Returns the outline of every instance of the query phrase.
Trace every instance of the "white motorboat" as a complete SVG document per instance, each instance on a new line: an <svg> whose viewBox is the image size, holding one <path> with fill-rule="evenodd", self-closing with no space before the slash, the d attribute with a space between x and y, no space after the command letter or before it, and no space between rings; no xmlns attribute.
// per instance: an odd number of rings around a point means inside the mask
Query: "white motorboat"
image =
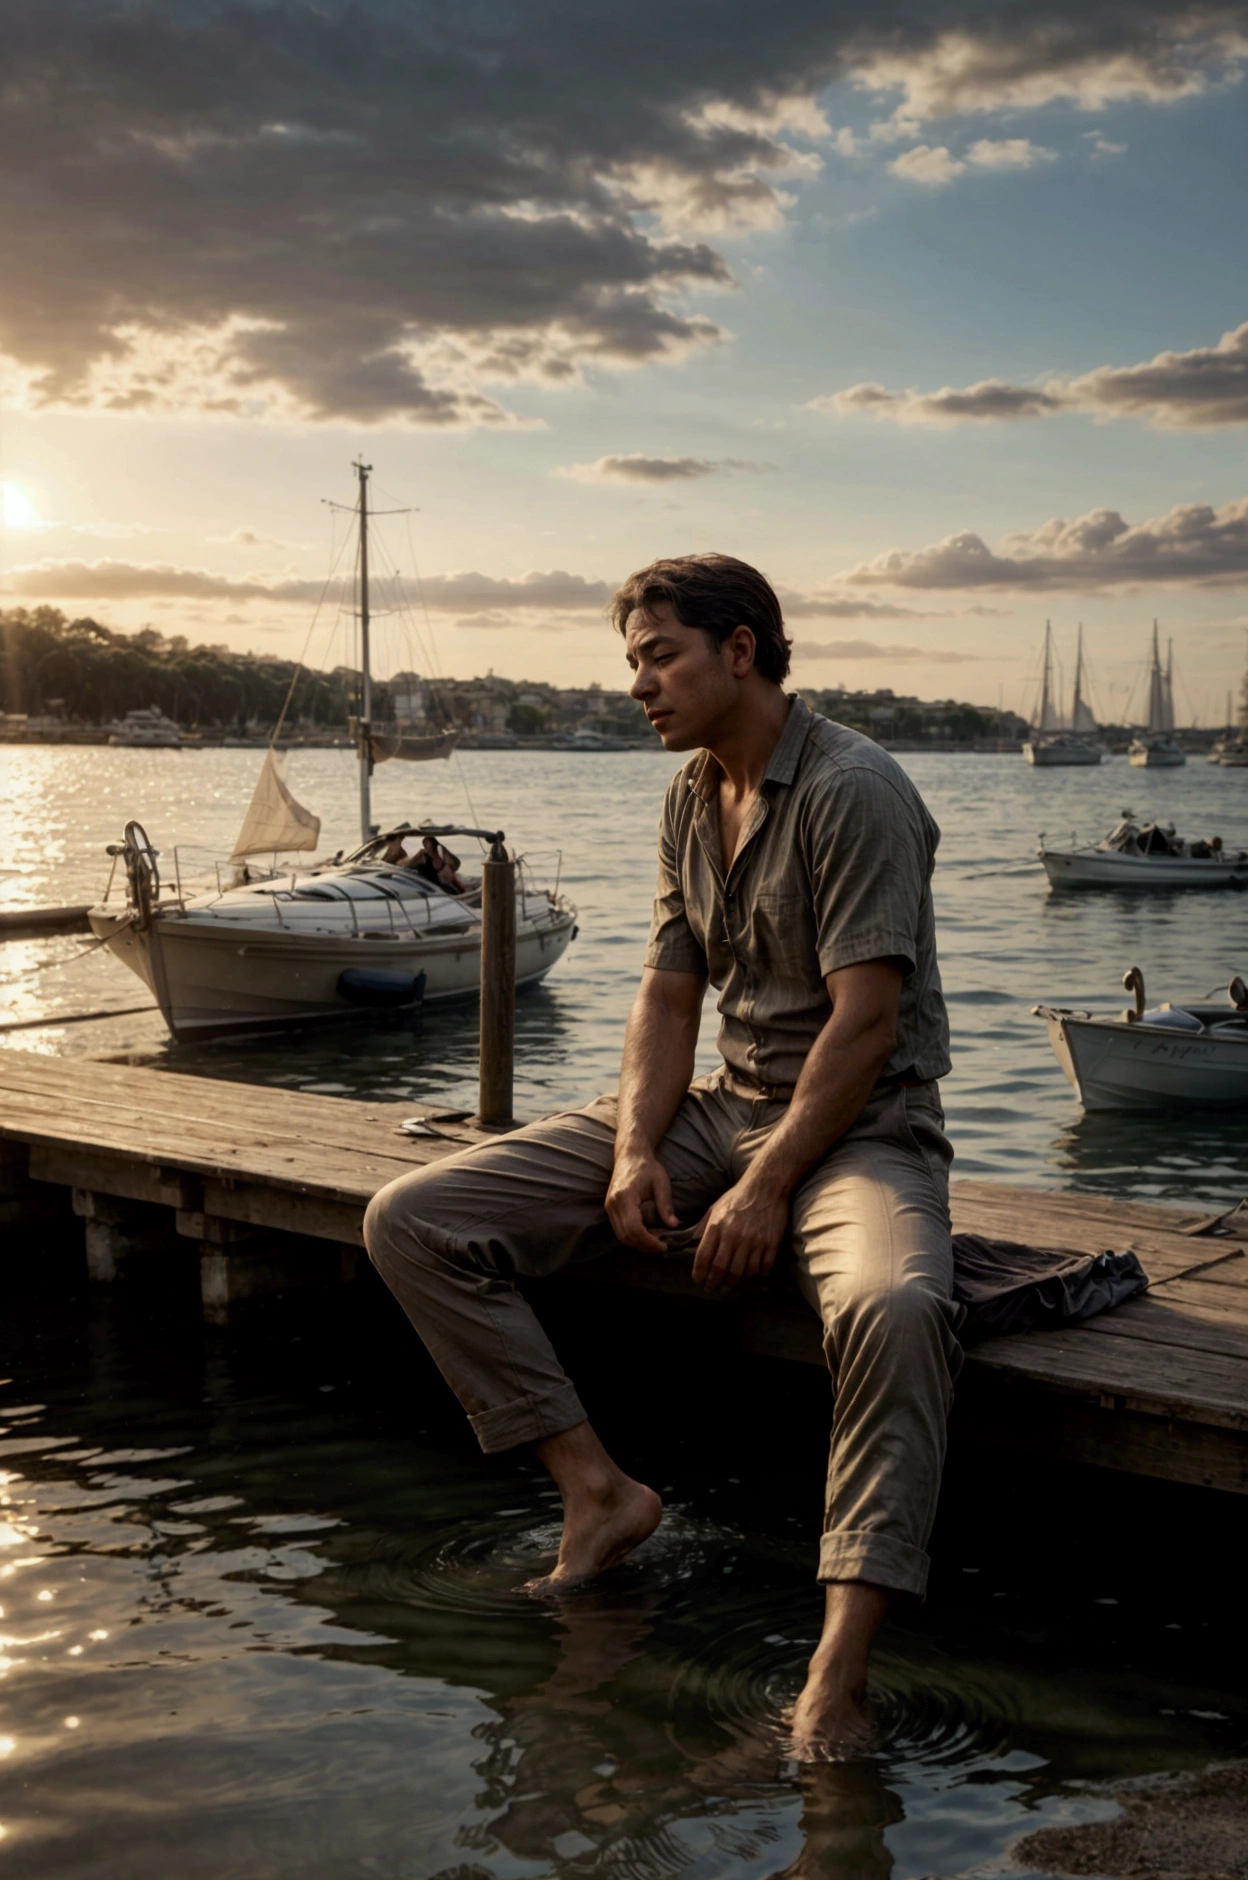
<svg viewBox="0 0 1248 1880"><path fill-rule="evenodd" d="M1097 733L1096 719L1084 695L1083 627L1079 626L1074 688L1069 726L1065 724L1054 692L1051 624L1047 620L1041 697L1032 733L1022 746L1025 760L1036 768L1096 766L1101 763L1104 753L1100 745L1088 742L1088 736Z"/></svg>
<svg viewBox="0 0 1248 1880"><path fill-rule="evenodd" d="M1155 768L1172 768L1186 765L1186 754L1173 736L1175 724L1172 641L1168 642L1168 655L1165 670L1160 665L1157 621L1154 619L1149 690L1149 710L1147 732L1134 738L1128 747L1128 763L1134 767Z"/></svg>
<svg viewBox="0 0 1248 1880"><path fill-rule="evenodd" d="M154 706L128 711L121 720L114 721L108 740L109 746L140 748L182 748L181 728Z"/></svg>
<svg viewBox="0 0 1248 1880"><path fill-rule="evenodd" d="M1133 1010L1103 1015L1037 1004L1032 1013L1044 1019L1055 1054L1086 1111L1097 1111L1180 1106L1230 1107L1248 1104L1248 988L1241 977L1233 978L1223 1002L1184 1001L1146 1010L1143 976L1134 967L1124 976L1123 985L1136 996Z"/></svg>
<svg viewBox="0 0 1248 1880"><path fill-rule="evenodd" d="M1055 888L1147 887L1152 888L1223 888L1248 886L1248 851L1225 849L1220 836L1188 843L1176 835L1173 824L1139 822L1130 810L1124 810L1117 826L1099 843L1062 849L1048 848L1042 835L1038 856Z"/></svg>
<svg viewBox="0 0 1248 1880"><path fill-rule="evenodd" d="M451 755L458 732L386 735L370 722L367 465L357 463L359 502L358 606L362 663L361 712L353 727L359 759L361 843L352 853L300 869L277 865L280 854L317 848L321 821L295 800L285 780L285 760L271 744L226 875L202 892L184 892L175 853L174 883L162 883L157 852L139 821L127 822L123 841L108 851L126 870L125 906L102 903L88 911L92 931L150 988L174 1037L184 1039L274 1029L350 1015L356 1009L401 1008L476 994L480 981L481 885L440 849L442 837L473 837L505 856L502 831L406 823L382 832L370 820L373 764L391 757L422 762ZM576 909L557 889L540 883L519 855L516 896L516 985L540 982L562 956L576 933Z"/></svg>

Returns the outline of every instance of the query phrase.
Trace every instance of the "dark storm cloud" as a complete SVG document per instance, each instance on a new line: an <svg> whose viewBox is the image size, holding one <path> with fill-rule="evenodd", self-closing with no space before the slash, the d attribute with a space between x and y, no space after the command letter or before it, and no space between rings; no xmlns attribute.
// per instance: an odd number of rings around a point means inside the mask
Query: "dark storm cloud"
<svg viewBox="0 0 1248 1880"><path fill-rule="evenodd" d="M764 9L740 0L636 0L629 6L573 0L433 5L432 0L159 6L152 0L12 0L6 12L0 111L0 344L23 371L29 400L119 411L177 411L447 425L510 422L499 386L524 378L554 386L585 370L674 358L722 337L716 319L688 296L731 284L716 232L777 221L786 211L782 180L814 167L821 128L813 100L835 78L850 78L899 103L901 135L924 117L1064 99L1085 108L1128 97L1164 103L1230 75L1248 39L1244 4L1176 7L1157 0L1013 0L974 12L952 0L779 0Z"/></svg>
<svg viewBox="0 0 1248 1880"><path fill-rule="evenodd" d="M1148 584L1237 585L1248 582L1248 498L1217 507L1199 504L1176 507L1164 516L1131 525L1118 512L1103 508L1072 520L1054 519L1033 533L1011 536L998 553L974 533L964 532L916 551L892 551L850 570L843 578L848 584L925 590L1016 589L1088 590Z"/></svg>
<svg viewBox="0 0 1248 1880"><path fill-rule="evenodd" d="M811 401L811 408L828 413L873 416L907 424L950 424L1038 417L1079 410L1104 418L1136 417L1160 428L1200 429L1248 423L1248 321L1223 335L1215 345L1157 354L1152 360L1125 367L1104 366L1069 380L1052 379L1040 389L990 379L961 389L946 387L932 393L893 392L878 384L864 383Z"/></svg>

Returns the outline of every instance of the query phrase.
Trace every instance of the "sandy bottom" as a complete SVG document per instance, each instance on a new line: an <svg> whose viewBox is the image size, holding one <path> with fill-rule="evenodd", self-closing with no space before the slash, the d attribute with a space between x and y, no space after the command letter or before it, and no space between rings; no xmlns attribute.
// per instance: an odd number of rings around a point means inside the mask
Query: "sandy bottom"
<svg viewBox="0 0 1248 1880"><path fill-rule="evenodd" d="M1014 1861L1025 1870L1076 1875L1132 1876L1132 1880L1248 1880L1248 1760L1211 1765L1203 1772L1143 1779L1103 1790L1120 1804L1124 1814L1109 1822L1041 1829L1025 1837L1014 1849Z"/></svg>

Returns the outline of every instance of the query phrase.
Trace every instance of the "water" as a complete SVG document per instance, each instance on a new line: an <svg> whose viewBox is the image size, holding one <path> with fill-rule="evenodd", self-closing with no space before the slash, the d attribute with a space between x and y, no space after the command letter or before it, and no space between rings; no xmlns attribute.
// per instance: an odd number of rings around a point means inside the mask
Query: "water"
<svg viewBox="0 0 1248 1880"><path fill-rule="evenodd" d="M225 1333L201 1327L191 1282L162 1292L89 1299L71 1281L11 1302L0 1336L2 1404L0 1820L5 1871L16 1880L186 1880L514 1879L751 1880L783 1875L859 1880L1002 1872L1011 1840L1030 1827L1108 1812L1078 1784L1206 1762L1242 1750L1248 1722L1237 1665L1245 1641L1238 1564L1193 1491L1087 1482L1077 1472L992 1483L989 1514L980 1462L955 1465L943 1504L930 1602L890 1624L876 1666L877 1752L840 1768L801 1773L785 1760L780 1715L800 1684L819 1610L811 1573L827 1415L825 1381L709 1349L693 1366L678 1333L659 1334L644 1405L612 1356L642 1325L584 1318L558 1334L591 1379L592 1411L610 1441L666 1491L669 1519L631 1563L559 1608L536 1607L513 1590L554 1548L558 1516L550 1484L524 1459L481 1459L397 1316L371 1281L327 1310L281 1302ZM1146 1567L1123 1561L1121 1532L1150 1533Z"/></svg>
<svg viewBox="0 0 1248 1880"><path fill-rule="evenodd" d="M611 1447L664 1491L669 1516L653 1541L596 1588L555 1608L535 1607L514 1589L554 1552L559 1514L551 1486L526 1458L480 1458L445 1390L372 1274L325 1305L290 1297L252 1310L227 1331L202 1326L193 1261L168 1264L147 1287L86 1290L79 1251L49 1242L6 1270L0 1390L0 1854L13 1880L355 1880L660 1880L903 1879L1003 1872L1012 1840L1032 1826L1107 1812L1088 1784L1244 1752L1242 1568L1223 1505L1197 1491L955 1457L942 1501L928 1606L890 1620L876 1664L877 1752L840 1768L801 1773L785 1760L782 1721L814 1641L819 1599L812 1578L829 1414L825 1379L718 1348L714 1315L653 1317L642 1300L578 1300L547 1315ZM1123 802L1171 813L1182 830L1248 843L1248 779L1195 764L1179 775L1030 773L1017 758L907 758L946 832L936 893L957 1060L946 1090L962 1173L1204 1202L1243 1193L1248 1155L1235 1120L1082 1119L1028 1008L1038 998L1118 1004L1122 967L1140 963L1156 996L1205 990L1244 966L1237 896L1053 899L1029 858L1037 833L1107 828ZM449 767L378 772L379 813L503 822L529 852L561 846L563 883L581 908L582 936L545 988L519 1001L519 1099L533 1113L609 1085L644 939L654 825L671 762L661 755L475 754L462 759L476 813ZM3 949L11 1015L49 1021L17 1036L29 1050L102 1054L321 1091L471 1102L476 1045L472 1011L429 1014L415 1033L354 1031L260 1046L174 1050L150 1015L67 1028L65 1012L136 1003L137 981L74 937ZM102 886L101 847L137 809L167 852L228 848L257 767L256 754L0 749L10 904L85 901ZM298 794L328 812L327 845L350 839L351 760L328 752L293 759ZM644 1394L631 1360L646 1349Z"/></svg>
<svg viewBox="0 0 1248 1880"><path fill-rule="evenodd" d="M935 885L942 967L953 1029L954 1070L943 1086L959 1174L1146 1198L1229 1203L1248 1191L1248 1142L1239 1119L1216 1115L1084 1117L1030 1008L1038 1000L1118 1010L1124 968L1139 964L1154 1000L1207 993L1247 967L1244 901L1234 893L1053 895L1034 856L1037 835L1104 834L1125 804L1170 818L1185 836L1219 833L1229 845L1248 847L1248 774L1193 762L1178 772L1139 773L1117 758L1094 771L1033 771L1016 756L904 756L944 831ZM447 765L384 765L375 775L378 816L505 823L510 838L551 873L561 850L561 883L580 908L580 937L543 987L520 997L517 1024L517 1109L523 1116L586 1100L615 1082L622 1029L643 952L653 874L654 827L673 760L661 754L470 753ZM263 1044L172 1047L155 1013L74 1027L56 1025L59 1013L138 1004L145 989L105 953L73 959L85 942L69 937L6 946L0 964L0 1002L13 1018L49 1017L48 1027L17 1034L25 1049L102 1055L333 1094L404 1097L470 1108L475 1099L476 1025L473 1009L430 1011L415 1032L355 1029ZM132 813L141 815L172 874L175 841L188 876L231 847L259 766L255 751L162 752L0 746L0 825L10 830L0 905L68 903L97 898L108 872L102 851ZM323 816L326 849L354 840L355 762L348 752L297 752L290 761L295 792ZM708 1002L699 1068L714 1064L714 1014Z"/></svg>

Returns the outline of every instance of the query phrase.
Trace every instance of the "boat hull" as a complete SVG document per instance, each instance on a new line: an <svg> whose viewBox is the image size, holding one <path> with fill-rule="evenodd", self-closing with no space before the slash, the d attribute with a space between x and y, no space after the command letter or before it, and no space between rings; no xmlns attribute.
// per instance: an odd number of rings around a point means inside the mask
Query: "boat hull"
<svg viewBox="0 0 1248 1880"><path fill-rule="evenodd" d="M93 933L151 990L175 1039L184 1040L280 1029L358 1015L358 1009L338 991L339 976L345 969L363 967L425 975L425 1004L471 997L480 990L480 932L476 925L417 937L393 932L351 935L291 933L169 913L157 914L143 930L130 916L99 906L88 913ZM565 953L575 930L575 915L566 908L552 906L548 918L517 922L516 986L538 984Z"/></svg>
<svg viewBox="0 0 1248 1880"><path fill-rule="evenodd" d="M1099 747L1072 744L1050 745L1029 741L1022 746L1026 762L1038 768L1097 766L1102 762L1103 752Z"/></svg>
<svg viewBox="0 0 1248 1880"><path fill-rule="evenodd" d="M1200 889L1248 887L1248 862L1211 857L1127 855L1114 851L1040 851L1040 859L1054 887L1065 889L1108 888L1187 888Z"/></svg>
<svg viewBox="0 0 1248 1880"><path fill-rule="evenodd" d="M1035 1010L1044 1017L1053 1051L1083 1105L1089 1112L1193 1106L1224 1108L1248 1106L1248 1031L1240 1038L1174 1031L1118 1019L1100 1019L1040 1006Z"/></svg>
<svg viewBox="0 0 1248 1880"><path fill-rule="evenodd" d="M1128 762L1130 766L1142 768L1172 768L1184 766L1187 760L1184 751L1167 738L1155 743L1134 742L1128 749Z"/></svg>

